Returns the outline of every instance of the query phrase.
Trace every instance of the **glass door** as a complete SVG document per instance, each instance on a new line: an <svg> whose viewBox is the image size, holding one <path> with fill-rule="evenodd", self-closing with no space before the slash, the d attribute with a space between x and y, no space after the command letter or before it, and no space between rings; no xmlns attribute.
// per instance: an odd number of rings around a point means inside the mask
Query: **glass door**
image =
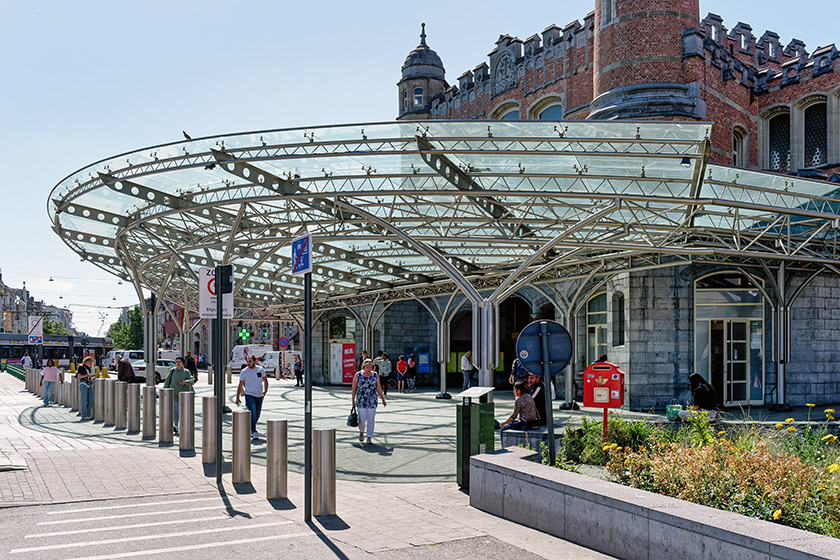
<svg viewBox="0 0 840 560"><path fill-rule="evenodd" d="M748 321L731 320L726 322L725 332L726 336L726 350L725 385L724 404L728 405L749 404L748 377L750 357L748 350Z"/></svg>

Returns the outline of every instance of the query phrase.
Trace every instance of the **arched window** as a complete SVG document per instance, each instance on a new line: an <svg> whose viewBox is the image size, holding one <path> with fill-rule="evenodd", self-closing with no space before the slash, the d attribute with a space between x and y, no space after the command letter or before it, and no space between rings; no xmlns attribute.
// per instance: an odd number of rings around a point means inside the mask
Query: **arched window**
<svg viewBox="0 0 840 560"><path fill-rule="evenodd" d="M587 323L587 363L592 363L600 356L607 353L607 297L605 292L595 296L587 302L586 325Z"/></svg>
<svg viewBox="0 0 840 560"><path fill-rule="evenodd" d="M804 141L805 155L804 166L808 167L821 165L827 162L827 103L818 103L807 107L804 111Z"/></svg>
<svg viewBox="0 0 840 560"><path fill-rule="evenodd" d="M621 346L625 344L625 297L621 292L613 294L612 303L612 324L613 338L612 342L613 346Z"/></svg>
<svg viewBox="0 0 840 560"><path fill-rule="evenodd" d="M519 109L514 109L509 111L501 116L501 120L519 120L520 118L520 113Z"/></svg>
<svg viewBox="0 0 840 560"><path fill-rule="evenodd" d="M415 87L414 90L414 104L415 106L419 106L424 104L423 99L423 88L421 87Z"/></svg>
<svg viewBox="0 0 840 560"><path fill-rule="evenodd" d="M748 133L741 127L735 127L733 130L733 165L744 167L749 167L748 142L747 143Z"/></svg>
<svg viewBox="0 0 840 560"><path fill-rule="evenodd" d="M541 111L538 116L539 120L562 120L563 114L562 105L558 104L547 107Z"/></svg>
<svg viewBox="0 0 840 560"><path fill-rule="evenodd" d="M790 115L786 113L775 116L769 120L769 166L770 170L784 173L790 171L791 167L790 123Z"/></svg>

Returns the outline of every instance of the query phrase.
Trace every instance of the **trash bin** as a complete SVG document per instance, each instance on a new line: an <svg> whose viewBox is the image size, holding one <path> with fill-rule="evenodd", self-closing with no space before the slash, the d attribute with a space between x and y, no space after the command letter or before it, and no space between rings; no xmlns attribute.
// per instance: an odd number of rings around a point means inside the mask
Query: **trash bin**
<svg viewBox="0 0 840 560"><path fill-rule="evenodd" d="M495 411L493 396L494 387L473 387L460 393L457 397L462 399L462 403L456 406L456 416L457 482L460 488L469 489L469 458L480 453L494 451L495 441L494 415Z"/></svg>

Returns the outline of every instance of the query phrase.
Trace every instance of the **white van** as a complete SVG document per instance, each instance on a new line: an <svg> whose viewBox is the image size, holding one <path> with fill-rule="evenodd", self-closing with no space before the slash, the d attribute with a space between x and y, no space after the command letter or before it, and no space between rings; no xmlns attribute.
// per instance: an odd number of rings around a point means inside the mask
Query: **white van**
<svg viewBox="0 0 840 560"><path fill-rule="evenodd" d="M250 344L248 345L237 345L233 347L231 357L229 364L233 371L238 371L245 367L246 359L247 355L253 355L258 359L260 359L268 352L274 351L271 345Z"/></svg>
<svg viewBox="0 0 840 560"><path fill-rule="evenodd" d="M158 360L170 360L174 362L175 358L178 356L178 352L167 350L162 350L158 349Z"/></svg>
<svg viewBox="0 0 840 560"><path fill-rule="evenodd" d="M105 363L109 370L117 371L117 363L120 358L127 357L130 361L143 360L144 358L144 351L140 350L113 350L106 355Z"/></svg>
<svg viewBox="0 0 840 560"><path fill-rule="evenodd" d="M282 366L282 353L279 351L271 351L264 354L261 359L259 365L265 369L269 376L273 376L277 364Z"/></svg>

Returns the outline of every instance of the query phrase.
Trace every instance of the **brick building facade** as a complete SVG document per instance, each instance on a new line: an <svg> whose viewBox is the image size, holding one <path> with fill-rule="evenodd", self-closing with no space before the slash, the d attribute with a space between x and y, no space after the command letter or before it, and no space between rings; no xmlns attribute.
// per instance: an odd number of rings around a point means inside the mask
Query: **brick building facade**
<svg viewBox="0 0 840 560"><path fill-rule="evenodd" d="M442 61L426 44L424 28L421 44L406 60L398 87L400 120L443 119L648 120L712 122L708 161L840 183L840 54L833 44L810 51L796 38L783 45L779 35L769 30L757 38L749 25L740 22L729 31L716 13L700 18L699 0L595 0L594 12L561 28L553 25L523 40L502 34L485 62L460 74L452 86L445 82ZM840 356L835 349L840 333L840 283L838 274L811 275L811 271L790 267L784 280L788 296L783 302L770 286L778 282L777 272L745 262L736 266L705 263L617 275L578 289L585 303L561 320L575 322L574 398L580 399L581 371L602 352L628 372L627 391L630 409L662 408L673 398L688 399L688 375L696 371L711 379L722 405L735 406L840 402ZM532 318L554 316L551 303L540 293L523 290L515 296L530 305ZM779 309L789 324L789 350L778 347ZM566 398L563 383L557 383L557 397ZM516 333L516 325L500 335L509 338Z"/></svg>

